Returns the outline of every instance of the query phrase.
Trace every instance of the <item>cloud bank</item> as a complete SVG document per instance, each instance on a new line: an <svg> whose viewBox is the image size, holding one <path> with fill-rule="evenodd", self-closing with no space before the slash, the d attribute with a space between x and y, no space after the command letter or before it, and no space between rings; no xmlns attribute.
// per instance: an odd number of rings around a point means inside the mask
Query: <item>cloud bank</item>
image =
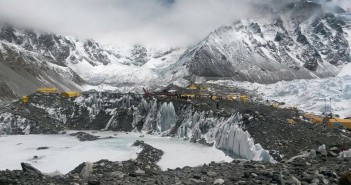
<svg viewBox="0 0 351 185"><path fill-rule="evenodd" d="M252 1L261 2L258 0L0 0L0 22L6 22L20 26L24 26L45 31L82 38L92 38L100 42L117 45L129 45L137 43L148 46L161 47L181 47L188 46L201 40L212 31L222 25L226 25L241 18L250 17L256 14L251 8ZM338 0L344 3L349 1Z"/></svg>
<svg viewBox="0 0 351 185"><path fill-rule="evenodd" d="M205 37L207 34L223 24L227 24L248 13L248 6L247 1L231 0L122 0L0 0L0 21L22 26L25 26L51 32L85 38L92 38L101 42L120 45L137 43L149 45L168 46L179 47L191 44Z"/></svg>

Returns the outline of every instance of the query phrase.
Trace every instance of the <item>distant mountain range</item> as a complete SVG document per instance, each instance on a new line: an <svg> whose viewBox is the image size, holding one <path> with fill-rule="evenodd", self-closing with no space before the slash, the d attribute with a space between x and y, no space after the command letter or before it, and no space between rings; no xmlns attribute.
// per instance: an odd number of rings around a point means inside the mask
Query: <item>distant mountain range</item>
<svg viewBox="0 0 351 185"><path fill-rule="evenodd" d="M132 89L125 87L160 86L170 83L184 84L190 80L228 79L240 81L252 81L262 83L273 83L281 80L306 79L336 76L345 64L351 62L350 52L351 30L351 14L339 7L326 9L317 2L299 1L291 1L291 3L276 5L258 6L256 14L266 15L259 18L240 20L229 25L220 27L194 46L189 48L171 48L167 49L147 48L140 45L135 45L131 47L114 47L102 45L92 40L80 40L67 36L63 36L52 33L43 33L2 25L0 32L0 98L9 99L21 96L35 91L39 86L53 86L63 90L87 90L103 84L111 88L116 87L123 91Z"/></svg>

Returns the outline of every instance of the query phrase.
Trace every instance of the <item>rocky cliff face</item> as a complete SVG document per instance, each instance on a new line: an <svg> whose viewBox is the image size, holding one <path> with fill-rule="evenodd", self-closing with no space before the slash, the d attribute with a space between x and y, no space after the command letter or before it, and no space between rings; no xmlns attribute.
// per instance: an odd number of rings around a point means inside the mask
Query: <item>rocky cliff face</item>
<svg viewBox="0 0 351 185"><path fill-rule="evenodd" d="M234 23L228 26L222 26L197 45L187 51L186 55L181 59L191 74L203 77L207 77L228 78L241 81L253 81L263 83L267 83L285 80L335 76L339 72L342 65L351 61L349 44L350 38L349 31L351 27L345 16L341 16L338 14L325 12L321 5L311 2L300 1L286 4L280 9L275 10L270 7L259 7L258 14L265 15L261 18L242 20Z"/></svg>

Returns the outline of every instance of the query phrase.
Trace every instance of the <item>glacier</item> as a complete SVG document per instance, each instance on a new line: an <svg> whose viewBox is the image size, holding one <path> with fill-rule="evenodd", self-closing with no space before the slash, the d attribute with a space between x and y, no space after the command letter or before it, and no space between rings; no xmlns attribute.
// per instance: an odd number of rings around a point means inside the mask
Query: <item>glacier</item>
<svg viewBox="0 0 351 185"><path fill-rule="evenodd" d="M351 78L349 70L347 75L340 75L335 77L305 80L304 79L289 81L283 81L272 84L262 84L247 82L238 82L227 80L211 81L208 83L212 83L235 87L243 88L248 90L259 97L264 100L273 100L286 103L285 107L294 106L304 111L317 114L321 114L325 112L329 113L329 111L342 117L347 117L351 116Z"/></svg>
<svg viewBox="0 0 351 185"><path fill-rule="evenodd" d="M45 102L30 103L31 107L42 113L39 114L47 118L36 122L33 114L21 118L5 111L0 116L0 134L13 134L20 133L33 134L40 133L41 128L50 133L58 133L64 129L79 129L102 130L125 131L131 131L162 136L170 136L187 140L192 143L200 143L206 145L213 146L221 150L230 156L244 158L250 160L261 160L273 162L274 160L269 156L268 151L264 150L258 143L255 143L248 132L243 130L244 128L241 121L241 115L235 112L229 117L223 117L215 115L212 110L198 112L191 103L176 107L172 101L162 101L150 97L145 99L142 95L126 94L112 94L99 92L97 93L84 94L77 98L70 100L65 99L62 107L58 106L51 102L46 104Z"/></svg>

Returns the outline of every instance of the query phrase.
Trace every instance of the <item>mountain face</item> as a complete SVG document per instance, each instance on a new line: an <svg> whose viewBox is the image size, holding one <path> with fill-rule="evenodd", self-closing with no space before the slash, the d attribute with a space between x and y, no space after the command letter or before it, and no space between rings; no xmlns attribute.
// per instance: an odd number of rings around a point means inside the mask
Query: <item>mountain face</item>
<svg viewBox="0 0 351 185"><path fill-rule="evenodd" d="M81 91L91 87L90 85L110 84L116 86L123 84L133 84L144 79L149 80L154 77L153 69L157 68L161 68L165 65L171 64L169 57L174 61L173 56L182 51L174 50L147 50L145 47L138 45L128 48L110 48L102 46L92 40L81 41L70 37L62 36L50 33L41 33L30 30L16 29L10 26L4 26L0 28L0 99L9 99L32 93L39 87L56 87L63 91ZM130 76L138 74L135 78Z"/></svg>
<svg viewBox="0 0 351 185"><path fill-rule="evenodd" d="M66 66L64 62L65 58L69 55L70 47L70 41L57 36L48 34L44 35L39 35L31 31L20 30L16 30L10 27L1 28L0 35L0 83L2 87L0 91L0 97L5 98L11 98L21 96L34 91L41 86L53 86L63 90L82 90L81 85L85 82L77 74Z"/></svg>
<svg viewBox="0 0 351 185"><path fill-rule="evenodd" d="M261 11L267 15L262 18L245 20L238 21L228 26L222 26L194 47L188 50L181 60L187 67L189 73L198 76L209 78L227 78L242 81L253 81L261 83L269 83L282 80L303 79L335 76L340 70L343 65L351 61L349 44L351 34L349 36L351 26L343 17L333 13L326 13L323 9L321 5L311 2L300 1L287 4L280 10L272 10L261 8Z"/></svg>
<svg viewBox="0 0 351 185"><path fill-rule="evenodd" d="M190 48L172 49L158 49L135 45L131 47L114 47L102 45L92 40L79 40L71 37L48 33L41 33L30 30L21 29L5 26L0 26L0 99L9 99L32 93L39 87L53 86L63 90L76 90L80 91L105 85L112 90L117 89L128 92L143 87L158 87L171 83L186 84L188 80L228 79L240 81L252 81L262 83L271 83L282 80L303 79L336 76L345 64L350 63L351 14L339 7L327 9L316 2L298 1L290 0L288 4L277 0L273 0L269 5L257 5L256 10L256 18L237 21L230 25L221 27L211 33L202 41Z"/></svg>

